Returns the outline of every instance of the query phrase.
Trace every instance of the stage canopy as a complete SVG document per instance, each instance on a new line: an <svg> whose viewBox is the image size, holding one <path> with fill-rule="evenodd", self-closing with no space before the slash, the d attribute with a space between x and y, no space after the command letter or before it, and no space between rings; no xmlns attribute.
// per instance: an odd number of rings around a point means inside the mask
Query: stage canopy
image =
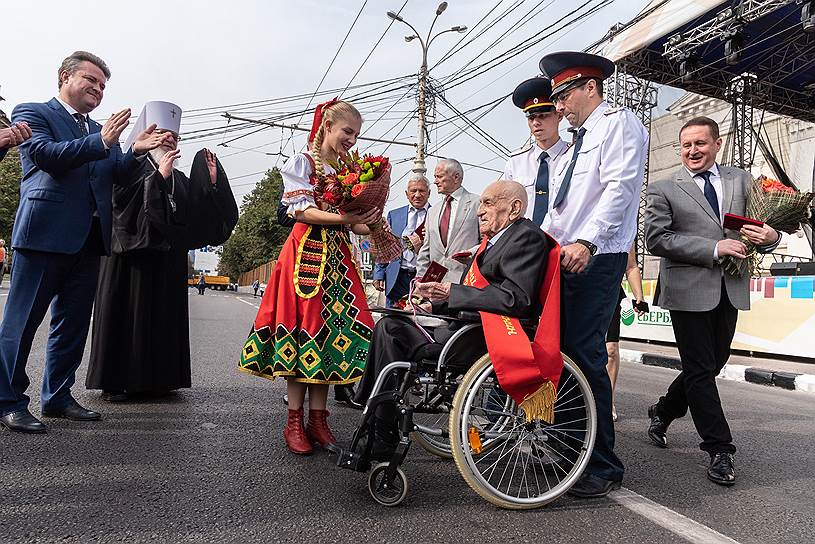
<svg viewBox="0 0 815 544"><path fill-rule="evenodd" d="M754 83L746 88L754 107L815 123L815 0L800 3L795 0L652 0L635 19L612 30L607 37L592 46L590 50L608 57L631 74L644 79L724 100L731 101L728 89L734 77L744 74L752 74ZM802 24L802 12L810 16Z"/></svg>

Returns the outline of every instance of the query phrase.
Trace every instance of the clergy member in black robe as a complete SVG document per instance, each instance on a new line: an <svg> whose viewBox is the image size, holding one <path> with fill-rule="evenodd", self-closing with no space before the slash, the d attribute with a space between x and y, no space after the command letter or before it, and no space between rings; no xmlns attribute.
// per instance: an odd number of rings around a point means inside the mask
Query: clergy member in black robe
<svg viewBox="0 0 815 544"><path fill-rule="evenodd" d="M160 155L151 155L134 175L132 182L114 191L114 244L112 255L103 261L97 289L93 325L92 348L86 384L88 389L102 389L107 400L125 400L127 396L143 394L156 395L191 386L187 268L187 250L225 243L237 221L238 211L226 174L217 159L207 150L200 150L195 157L189 178L175 168L166 180L158 170ZM178 144L174 134L172 149Z"/></svg>

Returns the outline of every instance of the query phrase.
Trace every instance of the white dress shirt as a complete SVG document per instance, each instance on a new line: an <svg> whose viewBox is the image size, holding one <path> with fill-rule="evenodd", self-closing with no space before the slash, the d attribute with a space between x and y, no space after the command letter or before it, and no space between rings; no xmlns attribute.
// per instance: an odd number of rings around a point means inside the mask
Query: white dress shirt
<svg viewBox="0 0 815 544"><path fill-rule="evenodd" d="M75 123L79 124L79 122L74 116L78 113L80 113L67 103L62 100L57 96L56 99L63 107L67 111L69 115L75 119ZM90 126L88 120L88 116L85 114L81 114L85 120L83 124L84 124L85 132L90 135ZM103 147L107 150L110 148L102 138Z"/></svg>
<svg viewBox="0 0 815 544"><path fill-rule="evenodd" d="M718 213L720 224L723 224L723 186L718 166L715 162L707 171L711 172L710 181L716 193L718 205ZM702 172L696 173L692 173L686 166L686 170L702 193L703 195L705 182L703 177L699 175ZM718 247L714 245L713 259L718 261Z"/></svg>
<svg viewBox="0 0 815 544"><path fill-rule="evenodd" d="M464 191L464 187L460 187L452 193L451 210L450 218L448 228L448 240L449 240L452 229L456 219L457 212L460 206L460 201ZM439 217L441 219L444 209L445 201L447 197L445 194L441 203L441 211ZM441 221L439 221L439 228L441 224Z"/></svg>
<svg viewBox="0 0 815 544"><path fill-rule="evenodd" d="M551 191L554 173L559 160L563 158L568 147L562 139L558 138L557 142L547 149L543 149L536 143L527 149L510 157L505 166L503 179L517 181L524 186L527 193L528 203L525 217L531 220L533 218L537 176L541 155L544 151L548 155L547 159L549 166L549 184L550 190L549 207L550 211L555 197Z"/></svg>
<svg viewBox="0 0 815 544"><path fill-rule="evenodd" d="M573 243L580 238L597 245L598 253L627 253L636 236L636 224L644 175L644 165L648 151L649 137L645 128L632 112L626 109L610 108L605 100L591 113L582 126L586 129L580 150L575 158L574 147L567 149L563 158L556 165L550 196L550 210L543 222L542 229L549 233L563 246ZM569 165L573 160L575 165L568 193L558 208L552 208Z"/></svg>
<svg viewBox="0 0 815 544"><path fill-rule="evenodd" d="M417 209L412 206L408 205L408 214L406 226L402 232L400 237L405 237L414 233L419 226L425 221L426 216L429 205L425 204L423 208ZM410 270L415 270L417 258L417 254L406 248L402 254L400 268L404 268Z"/></svg>

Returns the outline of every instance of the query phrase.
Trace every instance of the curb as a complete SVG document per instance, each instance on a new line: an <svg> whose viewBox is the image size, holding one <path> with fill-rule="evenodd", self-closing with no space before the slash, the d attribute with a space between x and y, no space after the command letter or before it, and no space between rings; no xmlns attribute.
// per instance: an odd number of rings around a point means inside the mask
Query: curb
<svg viewBox="0 0 815 544"><path fill-rule="evenodd" d="M726 364L718 376L721 379L742 382L746 382L804 392L815 393L815 374L803 374L765 369L733 364ZM626 349L620 349L620 359L627 362L640 363L645 365L662 367L677 370L681 370L681 362L680 358Z"/></svg>

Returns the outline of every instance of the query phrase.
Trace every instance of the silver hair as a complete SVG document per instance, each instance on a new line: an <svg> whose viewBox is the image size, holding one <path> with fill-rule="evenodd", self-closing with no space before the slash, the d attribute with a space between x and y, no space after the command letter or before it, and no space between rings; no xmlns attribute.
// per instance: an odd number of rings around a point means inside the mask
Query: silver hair
<svg viewBox="0 0 815 544"><path fill-rule="evenodd" d="M458 174L459 181L463 181L464 177L464 171L462 166L460 162L455 159L451 158L445 158L440 160L438 164L443 165L446 172L453 174Z"/></svg>
<svg viewBox="0 0 815 544"><path fill-rule="evenodd" d="M64 59L58 71L58 88L62 87L61 73L65 71L70 75L76 72L82 62L89 62L97 66L103 73L107 79L110 79L111 73L106 63L99 57L86 51L76 51Z"/></svg>
<svg viewBox="0 0 815 544"><path fill-rule="evenodd" d="M418 174L416 175L411 177L408 181L408 185L412 182L420 182L424 183L427 188L429 189L430 185L430 183L428 179L424 175Z"/></svg>

